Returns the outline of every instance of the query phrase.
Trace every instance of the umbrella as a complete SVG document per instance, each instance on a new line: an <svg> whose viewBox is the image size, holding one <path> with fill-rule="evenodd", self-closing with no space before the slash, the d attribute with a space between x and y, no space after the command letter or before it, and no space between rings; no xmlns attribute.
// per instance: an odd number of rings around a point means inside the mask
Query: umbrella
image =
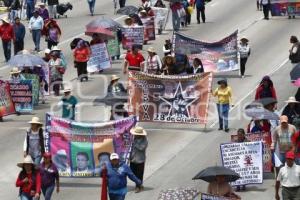
<svg viewBox="0 0 300 200"><path fill-rule="evenodd" d="M258 119L275 120L279 120L279 116L276 113L269 111L262 107L252 107L245 110L246 115L254 119Z"/></svg>
<svg viewBox="0 0 300 200"><path fill-rule="evenodd" d="M107 40L114 39L115 37L112 31L109 30L104 28L98 27L90 27L86 29L85 34L89 36L91 36L96 33L97 34L101 35L100 36L103 40Z"/></svg>
<svg viewBox="0 0 300 200"><path fill-rule="evenodd" d="M10 66L17 67L22 67L26 66L30 67L35 66L42 66L46 65L46 64L42 58L37 55L30 54L28 51L24 50L15 55L10 59L8 63Z"/></svg>
<svg viewBox="0 0 300 200"><path fill-rule="evenodd" d="M300 78L300 64L297 64L292 70L290 73L290 77L292 82L295 81Z"/></svg>
<svg viewBox="0 0 300 200"><path fill-rule="evenodd" d="M122 25L110 18L106 18L103 17L99 18L93 20L88 24L86 26L87 30L89 28L103 28L112 30L116 30L122 27Z"/></svg>
<svg viewBox="0 0 300 200"><path fill-rule="evenodd" d="M209 167L203 170L196 175L193 179L194 180L199 179L203 180L207 182L211 182L215 181L215 177L218 176L225 176L226 183L227 182L233 182L239 179L240 177L240 175L234 171L228 168L221 166L215 166L213 167Z"/></svg>
<svg viewBox="0 0 300 200"><path fill-rule="evenodd" d="M176 189L172 189L162 190L159 195L158 200L194 200L196 196L200 193L197 189L191 188L174 188Z"/></svg>
<svg viewBox="0 0 300 200"><path fill-rule="evenodd" d="M138 13L138 8L134 6L126 6L122 8L121 7L118 11L117 9L117 14L128 15L136 13Z"/></svg>
<svg viewBox="0 0 300 200"><path fill-rule="evenodd" d="M298 79L295 81L294 81L293 85L299 87L300 87L300 78Z"/></svg>
<svg viewBox="0 0 300 200"><path fill-rule="evenodd" d="M257 101L263 105L261 106L265 106L264 107L271 104L277 103L277 100L271 97L267 97L269 98L263 98Z"/></svg>

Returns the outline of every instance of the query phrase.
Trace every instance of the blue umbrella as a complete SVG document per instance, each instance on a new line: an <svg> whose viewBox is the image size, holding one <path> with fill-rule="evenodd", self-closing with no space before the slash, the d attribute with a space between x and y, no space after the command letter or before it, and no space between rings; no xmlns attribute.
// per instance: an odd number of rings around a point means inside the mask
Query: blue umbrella
<svg viewBox="0 0 300 200"><path fill-rule="evenodd" d="M46 64L42 58L37 55L30 54L28 51L23 51L15 55L10 59L8 63L10 66L17 67L25 67L23 66L29 67L38 66L42 66L46 65Z"/></svg>

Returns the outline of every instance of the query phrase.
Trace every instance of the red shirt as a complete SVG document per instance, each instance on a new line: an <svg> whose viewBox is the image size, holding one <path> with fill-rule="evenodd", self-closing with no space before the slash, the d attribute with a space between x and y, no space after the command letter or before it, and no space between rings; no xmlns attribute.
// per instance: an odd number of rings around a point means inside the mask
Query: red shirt
<svg viewBox="0 0 300 200"><path fill-rule="evenodd" d="M136 55L130 52L129 51L126 55L125 59L128 63L128 66L136 67L140 68L141 67L141 63L144 62L145 59L144 58L142 54L138 53Z"/></svg>
<svg viewBox="0 0 300 200"><path fill-rule="evenodd" d="M293 144L296 144L296 150L297 154L296 152L296 157L300 158L300 132L299 131L293 135L291 139Z"/></svg>
<svg viewBox="0 0 300 200"><path fill-rule="evenodd" d="M77 62L87 62L89 59L90 55L90 51L89 47L85 47L81 48L76 48L74 51L74 60Z"/></svg>
<svg viewBox="0 0 300 200"><path fill-rule="evenodd" d="M2 24L0 27L0 36L2 40L7 42L14 39L14 35L13 26L10 24Z"/></svg>
<svg viewBox="0 0 300 200"><path fill-rule="evenodd" d="M36 172L34 183L32 178L32 174L33 173L24 175L24 177L21 177L21 172L19 175L16 182L16 186L19 187L20 187L21 191L30 195L33 196L37 193L40 193L41 191L41 177L39 172ZM28 177L29 182L25 184L23 181L24 178ZM35 194L31 194L32 189L33 190L35 191Z"/></svg>

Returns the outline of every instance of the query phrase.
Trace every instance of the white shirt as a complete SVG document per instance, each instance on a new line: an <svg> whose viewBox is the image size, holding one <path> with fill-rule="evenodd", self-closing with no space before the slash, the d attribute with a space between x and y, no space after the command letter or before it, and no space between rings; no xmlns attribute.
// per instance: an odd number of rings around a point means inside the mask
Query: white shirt
<svg viewBox="0 0 300 200"><path fill-rule="evenodd" d="M30 18L29 25L29 29L32 30L42 30L44 25L44 23L43 18L39 16L36 18L34 16Z"/></svg>
<svg viewBox="0 0 300 200"><path fill-rule="evenodd" d="M261 4L264 5L266 5L270 2L267 0L261 0Z"/></svg>
<svg viewBox="0 0 300 200"><path fill-rule="evenodd" d="M148 73L152 74L157 71L157 70L162 68L162 63L160 57L158 55L154 55L153 57L148 56L147 61L146 59L145 66L146 64L145 69L144 67L146 73Z"/></svg>
<svg viewBox="0 0 300 200"><path fill-rule="evenodd" d="M285 164L285 166L281 168L279 172L277 177L277 181L280 181L281 185L285 187L296 187L300 186L300 166L294 163L292 167L291 168L286 165L288 164Z"/></svg>

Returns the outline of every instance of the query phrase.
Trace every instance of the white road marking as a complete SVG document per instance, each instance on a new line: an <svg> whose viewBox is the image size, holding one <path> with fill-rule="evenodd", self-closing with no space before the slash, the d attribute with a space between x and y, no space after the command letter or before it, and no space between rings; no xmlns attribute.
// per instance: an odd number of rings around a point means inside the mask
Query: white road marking
<svg viewBox="0 0 300 200"><path fill-rule="evenodd" d="M219 2L216 2L209 5L212 7L213 7L219 4Z"/></svg>

